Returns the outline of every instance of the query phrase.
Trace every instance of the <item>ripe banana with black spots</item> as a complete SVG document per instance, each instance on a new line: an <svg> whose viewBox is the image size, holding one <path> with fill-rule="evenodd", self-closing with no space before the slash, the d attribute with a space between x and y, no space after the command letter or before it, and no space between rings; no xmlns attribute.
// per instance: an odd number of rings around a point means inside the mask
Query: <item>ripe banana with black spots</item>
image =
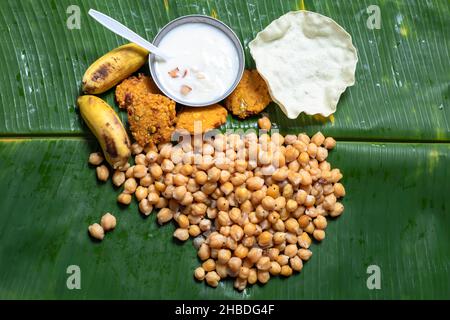
<svg viewBox="0 0 450 320"><path fill-rule="evenodd" d="M123 80L128 77L142 67L147 60L149 53L148 51L132 43L121 46L107 53L92 64L86 71L83 77L82 84L82 91L88 94L100 94L110 89Z"/></svg>
<svg viewBox="0 0 450 320"><path fill-rule="evenodd" d="M103 151L105 158L114 169L117 169L125 165L128 161L131 154L130 147L130 141L127 133L123 125L116 112L105 101L95 96L89 95L85 95L79 97L77 102L80 110L81 115L87 125L97 138Z"/></svg>

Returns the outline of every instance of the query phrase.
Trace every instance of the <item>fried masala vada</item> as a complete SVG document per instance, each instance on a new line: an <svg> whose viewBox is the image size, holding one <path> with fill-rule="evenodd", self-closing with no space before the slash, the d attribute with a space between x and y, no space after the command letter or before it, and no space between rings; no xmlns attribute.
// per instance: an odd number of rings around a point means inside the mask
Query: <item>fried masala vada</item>
<svg viewBox="0 0 450 320"><path fill-rule="evenodd" d="M183 129L187 130L191 135L200 133L204 133L210 130L218 127L225 123L227 116L228 112L225 108L218 104L215 104L210 106L204 107L185 107L182 111L177 114L177 120L176 129ZM199 130L199 132L195 132L195 129Z"/></svg>
<svg viewBox="0 0 450 320"><path fill-rule="evenodd" d="M142 147L148 144L156 145L161 142L166 142L170 141L172 132L175 130L176 115L175 102L167 97L157 94L150 94L148 93L144 95L133 96L127 109L128 113L128 119L133 137Z"/></svg>
<svg viewBox="0 0 450 320"><path fill-rule="evenodd" d="M259 113L265 109L272 100L269 93L268 88L266 83L256 70L245 70L241 81L231 95L226 99L225 104L228 110L238 117L243 119Z"/></svg>
<svg viewBox="0 0 450 320"><path fill-rule="evenodd" d="M132 97L140 97L149 94L160 94L160 91L154 82L151 78L140 73L137 77L135 76L130 77L117 86L115 93L116 100L120 108L126 109L131 103Z"/></svg>

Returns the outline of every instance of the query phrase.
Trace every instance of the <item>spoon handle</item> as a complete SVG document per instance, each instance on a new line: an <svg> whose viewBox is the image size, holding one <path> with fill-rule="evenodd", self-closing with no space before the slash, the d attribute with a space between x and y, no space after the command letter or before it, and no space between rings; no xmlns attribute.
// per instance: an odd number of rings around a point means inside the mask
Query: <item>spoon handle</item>
<svg viewBox="0 0 450 320"><path fill-rule="evenodd" d="M92 9L87 13L98 22L111 31L130 41L131 42L136 44L156 55L166 60L167 60L168 56L157 47L140 36L119 22L112 18L102 13Z"/></svg>

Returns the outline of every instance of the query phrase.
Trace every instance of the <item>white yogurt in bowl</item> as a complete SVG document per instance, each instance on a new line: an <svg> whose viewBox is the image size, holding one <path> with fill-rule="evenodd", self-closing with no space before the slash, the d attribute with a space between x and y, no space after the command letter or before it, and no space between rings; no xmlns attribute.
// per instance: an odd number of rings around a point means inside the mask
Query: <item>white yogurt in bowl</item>
<svg viewBox="0 0 450 320"><path fill-rule="evenodd" d="M207 106L221 101L232 92L241 79L245 64L243 50L237 36L223 23L210 17L196 15L179 18L166 25L155 38L154 43L170 55L170 59L166 60L150 55L150 71L155 82L162 92L172 99L179 103L190 106Z"/></svg>

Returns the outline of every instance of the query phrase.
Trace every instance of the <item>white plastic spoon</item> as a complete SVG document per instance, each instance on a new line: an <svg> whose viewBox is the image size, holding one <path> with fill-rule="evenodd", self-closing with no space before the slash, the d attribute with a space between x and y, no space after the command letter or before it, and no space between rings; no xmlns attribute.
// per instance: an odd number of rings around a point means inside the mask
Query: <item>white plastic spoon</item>
<svg viewBox="0 0 450 320"><path fill-rule="evenodd" d="M92 9L87 13L98 22L111 31L135 44L136 44L156 55L166 60L171 56L152 44L119 22L112 18L102 13Z"/></svg>

